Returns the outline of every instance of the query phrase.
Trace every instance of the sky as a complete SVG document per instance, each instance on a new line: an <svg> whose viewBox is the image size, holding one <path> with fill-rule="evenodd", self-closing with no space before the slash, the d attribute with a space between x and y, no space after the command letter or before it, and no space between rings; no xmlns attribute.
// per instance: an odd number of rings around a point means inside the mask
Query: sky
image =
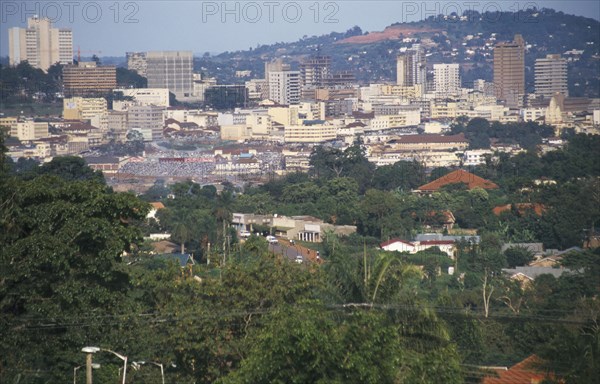
<svg viewBox="0 0 600 384"><path fill-rule="evenodd" d="M594 0L576 1L539 0L535 1L458 1L340 0L336 1L298 0L216 1L182 0L177 1L153 0L122 1L112 0L88 0L24 1L2 0L0 4L0 56L8 56L8 27L25 27L27 18L37 14L51 19L55 27L73 29L74 51L81 50L82 56L123 56L129 51L170 50L190 50L199 55L207 52L214 53L248 49L259 45L295 41L303 37L345 31L357 25L364 31L380 31L392 23L419 20L432 15L458 13L471 9L481 12L498 10L507 11L530 8L550 8L570 14L585 16L600 20L600 2Z"/></svg>

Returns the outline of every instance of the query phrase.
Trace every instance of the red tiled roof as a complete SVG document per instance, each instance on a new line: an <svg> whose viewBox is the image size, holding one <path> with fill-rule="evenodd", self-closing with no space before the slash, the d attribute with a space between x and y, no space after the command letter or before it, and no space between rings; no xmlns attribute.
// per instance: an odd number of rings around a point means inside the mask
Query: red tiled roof
<svg viewBox="0 0 600 384"><path fill-rule="evenodd" d="M158 210L159 209L164 209L165 207L163 203L161 202L151 202L150 204L153 208Z"/></svg>
<svg viewBox="0 0 600 384"><path fill-rule="evenodd" d="M541 359L535 355L531 355L531 356L522 361L505 371L499 371L498 373L499 377L487 377L483 379L483 384L524 384L541 383L546 378L551 378L555 375L541 371L540 368L536 367L541 361Z"/></svg>
<svg viewBox="0 0 600 384"><path fill-rule="evenodd" d="M462 183L467 185L469 189L479 188L488 189L497 189L498 185L490 181L463 170L456 170L429 183L419 187L418 190L423 191L436 191L442 187L451 184Z"/></svg>
<svg viewBox="0 0 600 384"><path fill-rule="evenodd" d="M394 238L380 244L381 249L382 248L384 247L392 244L398 242L412 246L414 246L412 243L402 240L398 238Z"/></svg>

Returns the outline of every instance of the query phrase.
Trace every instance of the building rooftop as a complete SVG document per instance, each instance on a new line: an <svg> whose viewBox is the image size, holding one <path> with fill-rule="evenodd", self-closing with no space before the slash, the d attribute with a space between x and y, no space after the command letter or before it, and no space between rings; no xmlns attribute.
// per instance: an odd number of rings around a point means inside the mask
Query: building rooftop
<svg viewBox="0 0 600 384"><path fill-rule="evenodd" d="M436 191L447 185L462 183L467 185L468 189L480 188L487 189L495 189L500 188L496 184L488 180L484 179L469 172L460 169L451 172L427 184L421 186L416 190L421 191Z"/></svg>

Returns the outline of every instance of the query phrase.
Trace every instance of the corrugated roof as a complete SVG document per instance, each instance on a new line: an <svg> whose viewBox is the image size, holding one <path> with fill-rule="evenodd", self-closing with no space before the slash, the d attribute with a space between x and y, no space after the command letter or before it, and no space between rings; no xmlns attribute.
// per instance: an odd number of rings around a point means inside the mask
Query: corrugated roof
<svg viewBox="0 0 600 384"><path fill-rule="evenodd" d="M394 243L399 242L407 245L414 246L412 243L408 242L398 238L394 238L380 244L381 249L382 248L386 246L390 245Z"/></svg>

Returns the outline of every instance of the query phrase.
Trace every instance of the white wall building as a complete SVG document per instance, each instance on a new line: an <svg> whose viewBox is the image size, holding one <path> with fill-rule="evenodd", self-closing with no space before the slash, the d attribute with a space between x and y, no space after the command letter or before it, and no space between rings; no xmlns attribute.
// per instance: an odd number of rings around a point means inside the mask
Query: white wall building
<svg viewBox="0 0 600 384"><path fill-rule="evenodd" d="M27 28L9 28L8 33L9 59L10 65L14 66L18 65L21 61L28 61L32 67L41 69L47 71L49 67L56 63L59 63L64 65L73 63L73 39L71 30L62 28L53 28L50 19L35 16L27 19Z"/></svg>
<svg viewBox="0 0 600 384"><path fill-rule="evenodd" d="M461 83L459 69L459 64L434 64L434 88L436 96L442 98L456 96L460 94L461 87Z"/></svg>
<svg viewBox="0 0 600 384"><path fill-rule="evenodd" d="M300 83L300 71L270 71L268 81L270 99L279 104L285 105L298 104L300 100L300 92L301 88Z"/></svg>

